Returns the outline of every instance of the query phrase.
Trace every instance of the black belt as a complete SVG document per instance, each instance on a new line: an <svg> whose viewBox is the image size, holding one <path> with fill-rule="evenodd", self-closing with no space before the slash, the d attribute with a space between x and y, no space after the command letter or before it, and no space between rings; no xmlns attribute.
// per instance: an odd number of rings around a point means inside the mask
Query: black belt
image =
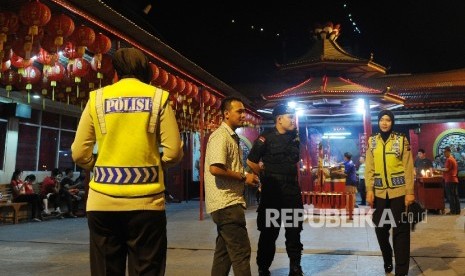
<svg viewBox="0 0 465 276"><path fill-rule="evenodd" d="M293 176L285 174L268 173L264 173L265 177L268 177L273 178L277 180L284 181L298 181L298 179L297 175Z"/></svg>

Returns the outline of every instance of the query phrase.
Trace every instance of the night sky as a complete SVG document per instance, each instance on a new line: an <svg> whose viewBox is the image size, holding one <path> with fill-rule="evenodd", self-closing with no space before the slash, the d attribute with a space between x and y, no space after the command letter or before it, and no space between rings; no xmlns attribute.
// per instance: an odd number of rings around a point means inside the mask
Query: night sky
<svg viewBox="0 0 465 276"><path fill-rule="evenodd" d="M135 0L126 3L121 12L150 25L151 31L164 42L215 76L238 90L251 84L276 80L276 63L288 62L304 54L312 44L311 31L316 23L325 23L329 21L341 24L341 34L337 41L348 52L362 58L368 58L373 53L375 62L388 68L388 74L431 72L465 68L465 1L415 1L411 0L399 1L291 1L184 1L162 0L152 1L152 9L147 16L140 11L149 1ZM115 4L109 3L118 9L122 9ZM361 33L354 30L357 26Z"/></svg>

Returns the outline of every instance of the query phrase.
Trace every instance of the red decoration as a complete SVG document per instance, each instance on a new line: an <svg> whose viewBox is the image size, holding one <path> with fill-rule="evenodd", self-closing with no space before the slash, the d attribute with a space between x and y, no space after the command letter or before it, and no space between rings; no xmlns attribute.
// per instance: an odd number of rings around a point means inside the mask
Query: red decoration
<svg viewBox="0 0 465 276"><path fill-rule="evenodd" d="M197 85L193 84L191 95L191 98L195 99L197 103L200 103L199 96L199 90Z"/></svg>
<svg viewBox="0 0 465 276"><path fill-rule="evenodd" d="M42 48L41 48L37 56L37 62L38 62L44 65L52 65L55 61L53 56L49 54L48 53L47 51Z"/></svg>
<svg viewBox="0 0 465 276"><path fill-rule="evenodd" d="M15 70L11 69L10 69L5 72L1 74L1 81L7 91L7 96L8 98L11 90L12 90L13 86L13 85L17 83L19 79L19 75L18 74Z"/></svg>
<svg viewBox="0 0 465 276"><path fill-rule="evenodd" d="M205 90L202 90L202 100L205 105L207 105L208 101L209 103L210 97L210 93L207 89L203 89Z"/></svg>
<svg viewBox="0 0 465 276"><path fill-rule="evenodd" d="M78 57L82 57L83 56L85 52L85 48L90 46L94 43L95 39L95 32L90 28L86 26L82 25L76 28L76 29L70 37L71 42L74 44L77 49L77 53Z"/></svg>
<svg viewBox="0 0 465 276"><path fill-rule="evenodd" d="M178 93L184 96L185 96L185 92L184 91L186 87L186 82L182 79L178 77L176 77L176 82L177 84L174 90L174 92Z"/></svg>
<svg viewBox="0 0 465 276"><path fill-rule="evenodd" d="M106 76L113 76L114 72L114 68L112 62L112 56L108 55L109 54L105 54L101 56L100 64L100 68L98 65L99 63L96 56L93 57L91 61L91 66L93 70L102 74Z"/></svg>
<svg viewBox="0 0 465 276"><path fill-rule="evenodd" d="M168 79L168 73L164 70L160 68L159 69L159 74L156 78L152 79L152 80L151 84L157 86L163 86L167 83Z"/></svg>
<svg viewBox="0 0 465 276"><path fill-rule="evenodd" d="M13 45L12 49L15 54L27 60L28 60L35 56L39 53L40 49L40 45L38 40L32 41L34 40L30 40L30 36L29 38L24 38L20 37L20 38L16 40L13 44Z"/></svg>
<svg viewBox="0 0 465 276"><path fill-rule="evenodd" d="M51 17L51 12L48 7L37 0L38 1L33 1L26 3L20 8L19 17L21 21L24 25L29 26L29 30L28 35L34 36L38 34L38 28L46 25L50 21Z"/></svg>
<svg viewBox="0 0 465 276"><path fill-rule="evenodd" d="M215 96L212 94L210 94L210 98L207 105L211 107L213 107L216 102L217 99L216 96Z"/></svg>
<svg viewBox="0 0 465 276"><path fill-rule="evenodd" d="M78 58L83 57L78 55L77 48L76 48L74 43L70 41L66 41L68 42L65 42L63 50L63 55L68 58L68 59L73 60L76 58Z"/></svg>
<svg viewBox="0 0 465 276"><path fill-rule="evenodd" d="M93 43L89 46L88 45L88 50L95 54L104 54L108 52L111 48L111 39L101 33L99 33L95 35L95 39Z"/></svg>
<svg viewBox="0 0 465 276"><path fill-rule="evenodd" d="M14 34L19 28L19 21L18 17L15 13L6 11L7 12L0 12L0 52L3 52L4 48L4 43L6 43L8 39L8 35Z"/></svg>
<svg viewBox="0 0 465 276"><path fill-rule="evenodd" d="M177 83L176 76L172 75L173 74L168 74L168 80L162 87L170 92L174 92L174 88L176 87Z"/></svg>
<svg viewBox="0 0 465 276"><path fill-rule="evenodd" d="M11 65L11 61L7 60L9 61L2 61L2 65L0 71L0 73L2 73L8 70L9 68L10 70Z"/></svg>
<svg viewBox="0 0 465 276"><path fill-rule="evenodd" d="M61 63L57 62L56 61L52 67L51 65L47 71L44 71L44 77L47 77L49 81L53 81L57 82L61 81L64 77L66 72L65 68Z"/></svg>
<svg viewBox="0 0 465 276"><path fill-rule="evenodd" d="M55 46L57 48L63 45L64 42L63 39L71 35L75 28L75 24L71 18L63 14L54 15L49 22L46 27L48 35L53 38L53 43Z"/></svg>
<svg viewBox="0 0 465 276"><path fill-rule="evenodd" d="M160 73L160 71L158 67L154 64L150 62L149 64L151 68L152 72L152 77L151 81L152 81L157 78L158 78L158 77Z"/></svg>
<svg viewBox="0 0 465 276"><path fill-rule="evenodd" d="M22 76L21 83L28 84L34 84L40 81L41 77L41 73L39 69L32 65L25 68L23 73L21 73ZM26 89L28 89L27 86Z"/></svg>
<svg viewBox="0 0 465 276"><path fill-rule="evenodd" d="M30 102L30 92L32 89L32 85L37 83L41 80L42 76L40 70L34 66L33 67L32 65L27 67L19 73L22 75L19 85L21 89L26 89L27 91L27 100L29 104Z"/></svg>
<svg viewBox="0 0 465 276"><path fill-rule="evenodd" d="M83 77L85 76L91 67L88 61L82 58L76 58L73 63L68 63L67 69L68 71L72 76Z"/></svg>
<svg viewBox="0 0 465 276"><path fill-rule="evenodd" d="M10 60L12 65L17 68L25 68L33 64L33 60L29 59L30 60L26 60L14 53L13 53Z"/></svg>
<svg viewBox="0 0 465 276"><path fill-rule="evenodd" d="M191 82L187 81L185 81L185 88L183 92L186 96L187 97L191 97L191 95L193 88L193 84Z"/></svg>

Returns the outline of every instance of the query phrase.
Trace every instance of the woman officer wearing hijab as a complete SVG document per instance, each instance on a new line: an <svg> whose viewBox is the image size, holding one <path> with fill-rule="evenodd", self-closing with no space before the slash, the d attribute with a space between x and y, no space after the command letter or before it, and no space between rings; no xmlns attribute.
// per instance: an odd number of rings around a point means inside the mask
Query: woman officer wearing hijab
<svg viewBox="0 0 465 276"><path fill-rule="evenodd" d="M410 252L410 230L409 223L402 218L402 213L405 212L407 206L415 201L414 192L414 172L413 160L408 140L403 134L397 133L392 131L395 122L393 113L388 110L381 110L378 115L378 124L380 131L379 133L370 137L368 141L368 145L366 155L366 166L365 177L367 196L366 200L373 208L373 202L375 210L373 214L373 221L375 225L375 230L384 261L384 268L386 273L390 273L393 269L392 254L394 249L395 259L395 275L408 275ZM393 248L389 241L389 233L391 226L393 229Z"/></svg>

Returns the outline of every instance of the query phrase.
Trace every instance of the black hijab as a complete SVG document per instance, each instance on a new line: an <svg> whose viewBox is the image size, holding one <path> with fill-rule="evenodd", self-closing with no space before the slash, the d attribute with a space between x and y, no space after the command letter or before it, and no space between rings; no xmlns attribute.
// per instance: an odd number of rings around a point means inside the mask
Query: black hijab
<svg viewBox="0 0 465 276"><path fill-rule="evenodd" d="M380 127L380 135L385 143L391 134L395 123L394 116L394 114L389 110L381 110L378 115L378 128L379 126L379 122L381 118L385 115L389 116L392 122L391 128L388 131L384 132L383 132Z"/></svg>

